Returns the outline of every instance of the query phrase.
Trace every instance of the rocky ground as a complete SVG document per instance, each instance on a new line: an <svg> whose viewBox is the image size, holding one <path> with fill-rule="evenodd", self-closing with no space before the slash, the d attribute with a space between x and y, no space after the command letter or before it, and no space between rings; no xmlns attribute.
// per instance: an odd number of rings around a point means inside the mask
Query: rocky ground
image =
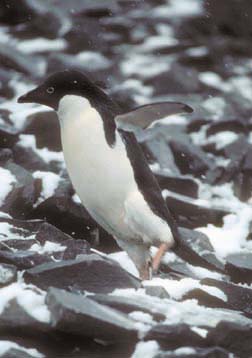
<svg viewBox="0 0 252 358"><path fill-rule="evenodd" d="M188 0L108 1L24 0L2 0L0 4L0 284L0 356L5 358L50 357L69 357L198 358L252 357L252 175L252 58L251 42L252 30L252 6L250 0ZM120 252L113 239L96 224L80 204L67 175L60 144L59 127L55 113L42 106L16 104L16 98L34 86L49 73L70 67L84 71L110 93L126 110L140 104L164 100L184 101L195 109L193 115L168 117L146 131L136 130L137 137L159 182L168 205L180 226L184 240L195 252L194 265L184 262L171 253L166 254L159 275L149 282L140 282L135 267L124 252Z"/></svg>

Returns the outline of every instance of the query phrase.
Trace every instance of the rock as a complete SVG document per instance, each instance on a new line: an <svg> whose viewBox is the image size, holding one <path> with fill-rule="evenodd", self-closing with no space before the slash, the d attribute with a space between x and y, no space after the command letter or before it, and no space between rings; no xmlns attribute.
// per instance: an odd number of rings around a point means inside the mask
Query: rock
<svg viewBox="0 0 252 358"><path fill-rule="evenodd" d="M38 76L43 74L41 70L41 65L43 68L44 62L41 58L33 56L32 57L17 50L12 46L2 43L0 49L0 63L2 67L13 70L19 72L23 74L34 76L34 74Z"/></svg>
<svg viewBox="0 0 252 358"><path fill-rule="evenodd" d="M172 65L169 71L161 73L153 77L147 79L144 83L146 85L151 85L155 90L155 95L179 94L196 93L200 91L201 86L198 78L198 74L197 70L180 65L176 63Z"/></svg>
<svg viewBox="0 0 252 358"><path fill-rule="evenodd" d="M80 255L77 259L58 262L45 263L27 271L24 275L26 282L32 283L43 289L47 289L51 286L64 289L78 291L76 290L100 293L107 293L111 292L116 288L136 288L140 287L140 281L125 271L117 264L111 260L105 259L95 254L89 255Z"/></svg>
<svg viewBox="0 0 252 358"><path fill-rule="evenodd" d="M203 205L204 201L200 206L197 201L185 196L175 194L171 192L166 192L166 202L168 207L180 225L190 228L203 227L210 223L217 225L222 225L222 220L224 216L228 214L227 210L221 208L215 207L208 205Z"/></svg>
<svg viewBox="0 0 252 358"><path fill-rule="evenodd" d="M246 0L237 1L233 0L224 0L220 2L217 0L210 0L204 2L205 9L214 26L218 28L219 32L230 37L237 37L245 38L250 41L251 37L252 29L251 23L252 15L252 7L250 2ZM246 8L246 13L244 12L244 8ZM232 25L236 23L235 27Z"/></svg>
<svg viewBox="0 0 252 358"><path fill-rule="evenodd" d="M236 283L244 283L251 284L252 282L252 254L250 253L236 253L238 254L233 254L226 257L226 262L225 269L228 275L230 275L232 281Z"/></svg>
<svg viewBox="0 0 252 358"><path fill-rule="evenodd" d="M16 280L17 276L17 271L16 266L12 265L4 264L0 264L0 287L2 287L10 284Z"/></svg>
<svg viewBox="0 0 252 358"><path fill-rule="evenodd" d="M8 69L5 69L1 68L0 71L0 96L4 98L5 99L9 99L13 98L14 94L14 90L13 89L10 85L10 81L12 77L12 75ZM9 111L7 110L1 109L0 111L1 115Z"/></svg>
<svg viewBox="0 0 252 358"><path fill-rule="evenodd" d="M171 325L160 325L162 324L154 326L149 332L148 331L145 337L145 341L152 340L157 340L160 345L162 349L171 349L173 350L179 347L187 346L192 347L202 347L206 346L204 339L199 335L190 329L190 326L185 324Z"/></svg>
<svg viewBox="0 0 252 358"><path fill-rule="evenodd" d="M232 284L232 283L208 278L204 278L206 279L201 280L201 284L203 284L216 287L223 291L227 298L226 306L230 309L236 310L238 311L242 311L249 317L251 317L252 311L252 290L249 288L244 287Z"/></svg>
<svg viewBox="0 0 252 358"><path fill-rule="evenodd" d="M20 166L9 160L4 166L4 168L10 171L12 175L14 175L16 179L13 190L9 193L5 199L3 204L1 210L8 213L12 216L19 219L26 218L33 209L33 205L37 200L40 194L41 188L41 181L38 179L34 179L30 173Z"/></svg>
<svg viewBox="0 0 252 358"><path fill-rule="evenodd" d="M53 260L50 257L45 255L41 255L36 252L32 251L8 251L0 250L0 263L2 263L14 265L20 270L28 269L46 262L49 262Z"/></svg>
<svg viewBox="0 0 252 358"><path fill-rule="evenodd" d="M208 333L207 338L208 343L212 345L216 345L227 349L238 357L241 358L246 358L251 356L252 352L252 330L251 326L243 326L239 324L234 322L229 322L223 321L219 323L218 322L217 326Z"/></svg>
<svg viewBox="0 0 252 358"><path fill-rule="evenodd" d="M29 171L33 171L33 172L38 170L43 171L55 171L55 172L59 171L59 166L57 162L46 163L32 148L24 147L17 143L13 148L14 161L18 164L24 168Z"/></svg>
<svg viewBox="0 0 252 358"><path fill-rule="evenodd" d="M210 123L208 127L206 132L207 136L210 136L218 133L224 131L231 131L237 133L246 133L248 130L248 128L246 128L246 124L244 122L234 119L230 119L228 120L222 120L215 122Z"/></svg>
<svg viewBox="0 0 252 358"><path fill-rule="evenodd" d="M22 132L24 134L31 134L35 135L36 139L36 144L38 148L43 148L45 147L52 151L61 151L62 149L60 135L60 130L59 121L57 115L54 111L46 111L42 112L39 112L31 115L27 118L25 127Z"/></svg>
<svg viewBox="0 0 252 358"><path fill-rule="evenodd" d="M3 148L11 148L14 146L18 139L18 130L17 130L12 127L7 125L1 124L0 127L0 146Z"/></svg>
<svg viewBox="0 0 252 358"><path fill-rule="evenodd" d="M53 38L59 33L65 20L65 25L67 20L64 16L63 12L59 6L55 7L48 1L34 0L20 0L19 6L18 10L14 0L3 0L0 7L0 22L11 25L23 24L19 31L21 30L29 33L36 36ZM43 26L43 24L46 20L47 26Z"/></svg>
<svg viewBox="0 0 252 358"><path fill-rule="evenodd" d="M184 174L192 174L198 177L206 174L208 170L214 169L214 164L200 148L194 145L189 143L171 140L169 144L170 144L174 157L176 164L183 175Z"/></svg>
<svg viewBox="0 0 252 358"><path fill-rule="evenodd" d="M162 299L170 298L170 297L167 291L161 286L155 286L149 285L151 286L146 286L145 289L146 294L150 296L158 297Z"/></svg>
<svg viewBox="0 0 252 358"><path fill-rule="evenodd" d="M183 351L183 347L182 347L175 350L176 358L230 358L230 354L231 353L226 350L219 347L203 348L197 348L185 347ZM174 351L172 352L165 352L159 353L153 358L174 358Z"/></svg>
<svg viewBox="0 0 252 358"><path fill-rule="evenodd" d="M33 316L29 314L25 308L21 306L21 305L16 298L10 300L3 310L0 315L0 330L1 334L7 332L13 335L17 334L19 337L23 335L29 334L31 335L35 333L38 334L44 333L49 331L50 327L44 322L38 320Z"/></svg>
<svg viewBox="0 0 252 358"><path fill-rule="evenodd" d="M201 232L179 227L180 239L185 247L189 247L194 254L194 265L204 267L210 270L214 270L219 272L223 272L224 270L223 264L216 257L212 246L207 236Z"/></svg>
<svg viewBox="0 0 252 358"><path fill-rule="evenodd" d="M187 131L188 133L197 132L201 129L201 127L210 123L211 123L211 121L206 119L200 118L195 118L197 119L192 119L187 125Z"/></svg>
<svg viewBox="0 0 252 358"><path fill-rule="evenodd" d="M66 248L63 255L63 260L71 260L75 259L78 255L81 255L90 253L90 246L88 242L84 240L80 240L72 239L72 238L65 241L64 241L63 245L67 247Z"/></svg>
<svg viewBox="0 0 252 358"><path fill-rule="evenodd" d="M154 172L155 176L156 177L158 182L161 189L167 189L170 191L187 196L194 198L198 198L198 185L194 179L185 177L183 176L173 176L158 172Z"/></svg>
<svg viewBox="0 0 252 358"><path fill-rule="evenodd" d="M226 309L230 308L228 304L224 301L218 297L214 295L212 295L204 290L200 289L193 289L185 294L184 296L183 294L183 300L187 300L196 299L198 302L198 304L204 306L212 308L221 308Z"/></svg>
<svg viewBox="0 0 252 358"><path fill-rule="evenodd" d="M51 313L51 325L57 330L81 336L113 341L118 340L136 339L137 333L134 324L134 322L118 311L100 304L84 296L78 295L54 288L50 288L47 295L46 300L47 305Z"/></svg>
<svg viewBox="0 0 252 358"><path fill-rule="evenodd" d="M98 294L90 297L97 302L103 305L108 306L124 313L127 314L134 311L139 311L147 313L151 315L154 319L158 321L163 320L165 319L165 315L158 312L152 307L154 306L149 304L145 301L141 303L141 300L137 301L136 300L135 298L126 297L122 296L117 296L101 294Z"/></svg>

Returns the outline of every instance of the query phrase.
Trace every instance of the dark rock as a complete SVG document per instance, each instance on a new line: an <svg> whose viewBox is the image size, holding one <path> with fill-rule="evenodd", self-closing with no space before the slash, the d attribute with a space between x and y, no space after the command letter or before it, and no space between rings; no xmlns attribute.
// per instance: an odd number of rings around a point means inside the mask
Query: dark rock
<svg viewBox="0 0 252 358"><path fill-rule="evenodd" d="M151 315L156 321L164 320L166 316L163 314L159 313L154 309L153 305L149 305L146 301L141 302L141 300L138 301L134 298L119 296L108 295L102 294L98 294L90 297L92 298L92 299L101 304L118 310L126 314L127 314L134 311L139 311L147 313Z"/></svg>
<svg viewBox="0 0 252 358"><path fill-rule="evenodd" d="M199 305L201 305L212 308L222 308L226 309L230 308L228 304L226 302L219 298L214 295L212 295L204 290L198 289L194 289L188 292L184 295L183 296L182 300L192 299L196 299L197 300Z"/></svg>
<svg viewBox="0 0 252 358"><path fill-rule="evenodd" d="M75 260L69 260L58 262L54 262L43 264L27 271L24 276L26 281L34 284L43 289L46 289L50 286L65 289L87 291L98 293L108 293L112 291L116 288L124 288L128 287L132 288L136 288L140 287L140 281L125 271L117 264L113 261L106 259L94 254L89 255L82 255Z"/></svg>
<svg viewBox="0 0 252 358"><path fill-rule="evenodd" d="M5 149L0 149L0 162L1 166L4 166L8 161L13 159L13 155L12 150L11 150L7 148L3 148Z"/></svg>
<svg viewBox="0 0 252 358"><path fill-rule="evenodd" d="M252 14L252 7L250 1L244 0L239 1L231 0L224 0L220 2L217 0L210 0L204 2L205 8L209 17L213 23L214 26L218 28L219 32L230 37L244 37L249 40L252 36L252 28L251 24ZM237 25L234 27L234 23ZM244 8L246 10L244 13Z"/></svg>
<svg viewBox="0 0 252 358"><path fill-rule="evenodd" d="M2 287L10 284L16 280L17 276L17 271L16 266L12 265L4 264L0 264L0 287Z"/></svg>
<svg viewBox="0 0 252 358"><path fill-rule="evenodd" d="M229 213L224 209L216 207L216 208L208 206L199 205L196 201L188 197L168 192L166 199L167 205L170 210L180 225L190 228L203 227L210 223L217 225L221 225L223 217Z"/></svg>
<svg viewBox="0 0 252 358"><path fill-rule="evenodd" d="M229 119L231 120L224 120L211 123L209 125L206 132L207 134L207 136L213 135L223 131L232 131L236 133L246 133L248 130L244 122L233 119Z"/></svg>
<svg viewBox="0 0 252 358"><path fill-rule="evenodd" d="M14 265L20 270L28 269L46 262L53 261L50 257L45 255L41 255L33 251L8 251L0 250L0 263L4 263Z"/></svg>
<svg viewBox="0 0 252 358"><path fill-rule="evenodd" d="M0 146L3 148L12 148L17 141L18 139L18 131L12 127L7 126L3 125L0 125Z"/></svg>
<svg viewBox="0 0 252 358"><path fill-rule="evenodd" d="M198 177L200 177L205 174L209 170L213 169L214 165L213 163L202 150L198 147L190 143L183 142L171 140L170 144L175 160L176 164L180 170L182 174L192 174Z"/></svg>
<svg viewBox="0 0 252 358"><path fill-rule="evenodd" d="M5 69L1 68L0 71L0 96L6 99L6 98L9 99L13 97L14 95L14 91L12 87L10 85L10 81L12 77L12 75L8 69ZM5 110L1 109L0 112L2 114L3 114Z"/></svg>
<svg viewBox="0 0 252 358"><path fill-rule="evenodd" d="M252 313L252 290L248 288L239 286L231 283L208 278L201 280L201 284L203 284L216 287L223 291L226 296L227 296L227 300L226 305L231 309L241 311L245 313L248 317L251 317Z"/></svg>
<svg viewBox="0 0 252 358"><path fill-rule="evenodd" d="M81 255L90 253L90 246L87 241L78 239L80 240L72 239L72 238L65 241L64 241L63 245L67 247L66 248L63 255L63 260L71 260L75 259L78 255Z"/></svg>
<svg viewBox="0 0 252 358"><path fill-rule="evenodd" d="M18 334L19 337L25 334L34 334L35 331L36 334L44 332L49 331L49 326L43 322L38 320L27 312L19 303L16 299L11 299L5 307L0 316L0 333L2 334L6 332L13 334Z"/></svg>
<svg viewBox="0 0 252 358"><path fill-rule="evenodd" d="M27 32L31 35L36 36L54 38L60 31L63 25L67 20L64 15L59 6L55 7L48 1L32 0L20 0L18 9L16 8L16 4L14 0L3 0L0 7L0 22L11 25L23 24L19 28L19 32ZM46 20L47 26L44 26Z"/></svg>
<svg viewBox="0 0 252 358"><path fill-rule="evenodd" d="M209 120L201 118L197 118L190 121L187 126L187 132L189 133L196 132L200 130L202 126L209 124L210 122Z"/></svg>
<svg viewBox="0 0 252 358"><path fill-rule="evenodd" d="M30 57L29 55L21 53L13 47L7 44L1 44L0 51L0 65L5 68L9 69L28 75L35 75L33 74L41 75L41 64L43 64L43 60L41 58L35 57L36 56Z"/></svg>
<svg viewBox="0 0 252 358"><path fill-rule="evenodd" d="M41 112L33 114L28 117L26 121L26 125L22 132L25 134L31 134L35 135L36 139L36 144L38 148L43 148L45 147L52 151L61 151L62 149L61 145L60 132L59 121L57 115L54 111L44 111L46 112Z"/></svg>
<svg viewBox="0 0 252 358"><path fill-rule="evenodd" d="M159 343L162 349L175 349L179 347L187 346L192 347L202 347L206 346L204 339L196 333L192 331L188 325L184 324L179 324L177 325L157 325L152 328L146 335L144 339L147 341L150 340L157 340Z"/></svg>
<svg viewBox="0 0 252 358"><path fill-rule="evenodd" d="M134 326L134 322L118 311L100 304L84 296L78 295L54 288L50 288L46 298L46 302L51 313L51 323L55 330L71 333L76 335L103 339L111 341L132 339L136 338L137 333Z"/></svg>
<svg viewBox="0 0 252 358"><path fill-rule="evenodd" d="M251 284L252 282L252 254L250 253L236 253L238 254L234 254L227 256L226 261L225 269L229 276L230 275L232 281L236 283L246 283Z"/></svg>
<svg viewBox="0 0 252 358"><path fill-rule="evenodd" d="M226 350L219 347L213 347L209 348L193 348L194 352L190 354L191 353L185 355L182 353L176 352L176 358L230 358L230 354L231 353ZM159 353L153 358L174 358L174 353L172 352L161 352L163 353Z"/></svg>
<svg viewBox="0 0 252 358"><path fill-rule="evenodd" d="M222 263L215 257L214 251L210 242L207 236L200 232L184 228L179 228L180 238L181 241L185 247L189 247L194 255L193 261L195 266L201 266L210 270L214 270L219 272L223 272L224 268Z"/></svg>
<svg viewBox="0 0 252 358"><path fill-rule="evenodd" d="M171 176L157 172L154 173L158 181L159 185L162 189L167 189L170 191L184 195L194 198L198 198L198 185L194 179L190 178L189 178L181 176Z"/></svg>
<svg viewBox="0 0 252 358"><path fill-rule="evenodd" d="M15 162L24 168L29 171L38 171L36 170L45 171L51 171L58 172L60 167L60 165L55 161L49 162L51 163L46 163L32 148L24 147L20 145L17 143L13 148L13 153Z"/></svg>
<svg viewBox="0 0 252 358"><path fill-rule="evenodd" d="M168 94L184 94L196 92L196 93L200 91L201 86L198 77L198 72L194 69L185 67L177 64L171 66L168 72L163 72L145 81L145 85L151 85L155 90L155 95Z"/></svg>
<svg viewBox="0 0 252 358"><path fill-rule="evenodd" d="M26 217L33 209L33 205L37 200L40 194L41 190L41 181L32 177L31 173L30 173L20 166L15 164L10 159L3 167L8 170L15 176L16 180L14 184L13 190L9 193L5 199L1 209L2 211L7 212L12 216L20 219Z"/></svg>
<svg viewBox="0 0 252 358"><path fill-rule="evenodd" d="M155 286L149 285L151 286L146 286L145 289L146 294L150 296L158 297L162 299L170 298L170 297L167 291L161 286Z"/></svg>
<svg viewBox="0 0 252 358"><path fill-rule="evenodd" d="M252 356L252 330L251 326L243 326L233 322L221 321L223 322L218 323L217 326L208 333L207 340L211 345L216 345L227 349L236 355L240 358L246 358Z"/></svg>

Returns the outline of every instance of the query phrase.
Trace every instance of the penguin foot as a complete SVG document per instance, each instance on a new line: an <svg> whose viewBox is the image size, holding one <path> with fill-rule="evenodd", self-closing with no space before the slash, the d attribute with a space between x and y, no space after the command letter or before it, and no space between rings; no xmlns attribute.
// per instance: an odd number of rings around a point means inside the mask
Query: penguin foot
<svg viewBox="0 0 252 358"><path fill-rule="evenodd" d="M169 244L165 243L164 243L162 244L161 244L157 252L152 261L152 268L154 273L158 273L157 272L160 266L162 258L169 247Z"/></svg>
<svg viewBox="0 0 252 358"><path fill-rule="evenodd" d="M151 280L152 278L152 262L151 260L147 260L144 265L139 268L139 273L141 281L142 280Z"/></svg>

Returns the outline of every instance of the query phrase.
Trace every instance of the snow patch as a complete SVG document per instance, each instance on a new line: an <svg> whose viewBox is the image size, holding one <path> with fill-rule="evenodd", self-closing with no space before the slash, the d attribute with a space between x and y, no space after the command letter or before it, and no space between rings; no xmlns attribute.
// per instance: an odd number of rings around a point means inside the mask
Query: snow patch
<svg viewBox="0 0 252 358"><path fill-rule="evenodd" d="M16 349L25 353L35 358L40 358L44 357L44 355L40 353L37 349L33 348L26 348L19 345L17 343L5 340L0 340L0 356L4 355L8 350L12 349Z"/></svg>
<svg viewBox="0 0 252 358"><path fill-rule="evenodd" d="M13 188L13 185L16 181L16 179L14 175L8 170L0 167L0 206L2 206L4 202L5 199L10 192Z"/></svg>
<svg viewBox="0 0 252 358"><path fill-rule="evenodd" d="M55 191L57 188L61 179L60 176L54 173L50 172L37 171L33 173L33 177L37 179L41 179L42 181L42 191L37 201L34 205L35 207L48 198L54 195Z"/></svg>
<svg viewBox="0 0 252 358"><path fill-rule="evenodd" d="M159 345L156 341L152 340L145 342L140 342L136 344L135 350L131 358L154 358L158 354L160 349Z"/></svg>

